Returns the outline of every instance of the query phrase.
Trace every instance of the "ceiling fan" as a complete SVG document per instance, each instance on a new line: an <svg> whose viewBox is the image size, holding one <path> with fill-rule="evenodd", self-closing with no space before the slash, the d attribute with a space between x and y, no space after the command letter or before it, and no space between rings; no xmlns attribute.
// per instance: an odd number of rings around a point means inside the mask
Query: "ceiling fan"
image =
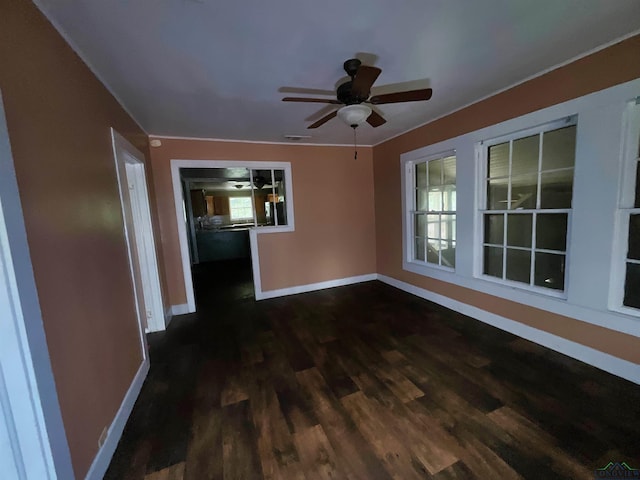
<svg viewBox="0 0 640 480"><path fill-rule="evenodd" d="M286 97L281 100L288 102L323 103L343 106L326 115L307 127L309 129L315 129L337 116L354 129L365 121L373 127L382 125L387 122L381 115L366 104L376 105L430 100L433 90L429 88L370 96L371 87L380 74L382 69L376 67L363 65L359 59L353 58L344 62L343 68L351 79L340 85L337 89L337 99L331 99L296 97Z"/></svg>

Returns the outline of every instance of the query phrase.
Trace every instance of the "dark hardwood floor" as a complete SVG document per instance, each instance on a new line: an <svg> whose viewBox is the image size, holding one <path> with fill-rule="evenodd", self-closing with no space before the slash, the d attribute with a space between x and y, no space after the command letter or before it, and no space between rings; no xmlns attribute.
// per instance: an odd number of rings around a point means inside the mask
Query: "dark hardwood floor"
<svg viewBox="0 0 640 480"><path fill-rule="evenodd" d="M199 313L175 318L166 332L150 335L151 369L105 478L109 480L304 479L479 479L594 479L594 470L619 460L640 469L640 387L554 352L378 282L366 283L255 303L248 264L229 263L200 266L194 274Z"/></svg>

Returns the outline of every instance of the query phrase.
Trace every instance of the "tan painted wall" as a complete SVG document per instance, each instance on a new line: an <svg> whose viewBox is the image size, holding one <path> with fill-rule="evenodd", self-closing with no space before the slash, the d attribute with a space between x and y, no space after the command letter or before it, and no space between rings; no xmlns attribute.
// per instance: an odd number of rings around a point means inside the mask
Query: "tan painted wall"
<svg viewBox="0 0 640 480"><path fill-rule="evenodd" d="M109 128L113 126L144 152L147 142L144 134L69 47L30 1L7 1L2 3L0 18L0 80L21 200L52 367L75 472L78 479L84 477L98 449L98 439L103 428L111 423L141 362L140 342L138 333Z"/></svg>
<svg viewBox="0 0 640 480"><path fill-rule="evenodd" d="M376 216L377 264L380 273L505 317L636 363L640 363L640 339L635 337L464 288L404 271L402 267L402 248L400 154L407 152L513 118L621 83L640 77L640 35L627 40L534 79L379 145L374 148L374 173Z"/></svg>
<svg viewBox="0 0 640 480"><path fill-rule="evenodd" d="M358 159L354 160L352 147L323 147L192 140L161 139L163 146L150 149L162 240L170 303L176 305L186 303L170 169L170 159L252 161L259 160L291 162L292 168L295 218L295 232L259 235L259 244L263 291L271 290L372 273L376 271L372 152L371 148L359 148Z"/></svg>

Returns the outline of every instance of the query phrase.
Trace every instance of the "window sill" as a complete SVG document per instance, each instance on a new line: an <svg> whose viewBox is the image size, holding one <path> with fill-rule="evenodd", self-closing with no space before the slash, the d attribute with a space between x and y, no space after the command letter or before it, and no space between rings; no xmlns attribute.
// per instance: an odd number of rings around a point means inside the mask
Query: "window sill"
<svg viewBox="0 0 640 480"><path fill-rule="evenodd" d="M616 306L614 307L610 307L609 309L610 311L618 314L622 314L628 316L636 317L636 318L640 319L640 309L632 308L634 307L620 306Z"/></svg>
<svg viewBox="0 0 640 480"><path fill-rule="evenodd" d="M554 289L549 289L541 287L532 286L524 283L500 279L485 274L481 274L474 277L479 280L484 281L511 289L546 297L554 298L562 300L567 300L567 292Z"/></svg>
<svg viewBox="0 0 640 480"><path fill-rule="evenodd" d="M426 270L432 269L441 271L446 272L455 273L455 268L436 264L427 262L413 260L406 263L413 266L418 269L428 269ZM417 271L413 273L418 273Z"/></svg>
<svg viewBox="0 0 640 480"><path fill-rule="evenodd" d="M257 234L262 233L271 233L288 232L292 232L295 230L293 225L284 225L282 226L276 226L250 227L250 231Z"/></svg>

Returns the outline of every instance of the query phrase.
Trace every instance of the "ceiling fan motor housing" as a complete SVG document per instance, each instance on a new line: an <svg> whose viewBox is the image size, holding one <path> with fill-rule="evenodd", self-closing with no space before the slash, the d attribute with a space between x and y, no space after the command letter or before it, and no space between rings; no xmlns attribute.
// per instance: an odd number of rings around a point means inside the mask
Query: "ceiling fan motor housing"
<svg viewBox="0 0 640 480"><path fill-rule="evenodd" d="M352 81L347 81L339 86L337 90L337 99L342 103L346 105L359 104L363 102L368 99L369 93L368 91L366 97L352 95Z"/></svg>

